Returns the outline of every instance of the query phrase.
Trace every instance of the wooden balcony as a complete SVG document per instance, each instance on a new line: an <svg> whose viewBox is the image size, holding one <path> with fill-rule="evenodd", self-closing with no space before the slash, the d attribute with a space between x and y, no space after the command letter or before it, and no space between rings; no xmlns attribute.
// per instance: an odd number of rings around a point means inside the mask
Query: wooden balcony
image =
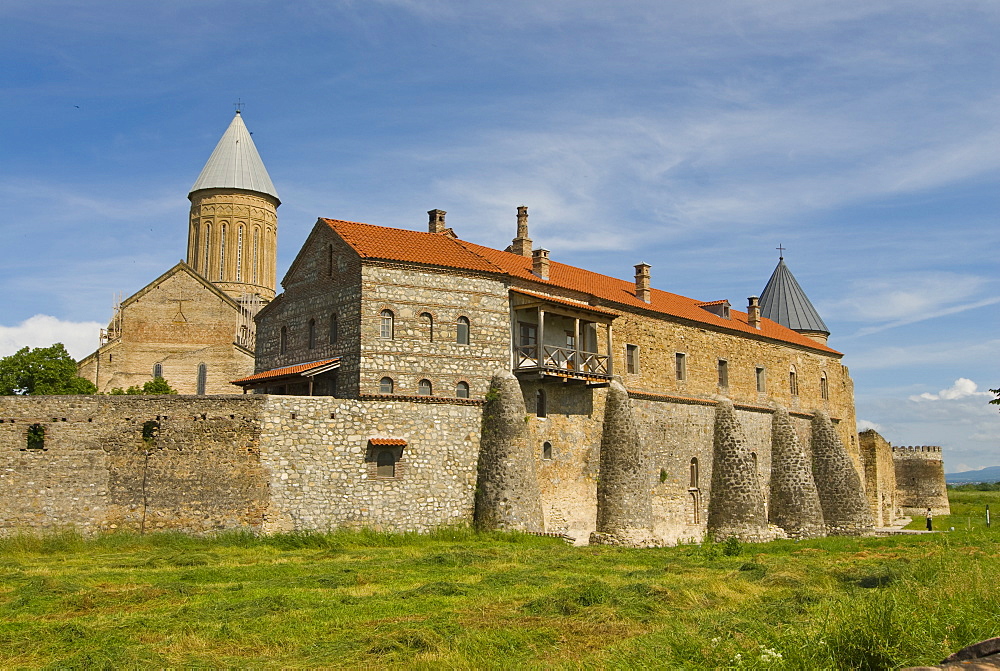
<svg viewBox="0 0 1000 671"><path fill-rule="evenodd" d="M552 345L524 345L515 347L516 363L514 373L522 377L531 376L560 378L566 381L577 380L583 382L603 384L611 379L608 356Z"/></svg>

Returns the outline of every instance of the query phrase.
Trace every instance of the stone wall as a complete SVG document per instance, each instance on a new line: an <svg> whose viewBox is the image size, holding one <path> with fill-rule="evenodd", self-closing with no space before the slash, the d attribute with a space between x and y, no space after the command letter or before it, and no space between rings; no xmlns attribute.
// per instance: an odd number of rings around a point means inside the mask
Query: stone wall
<svg viewBox="0 0 1000 671"><path fill-rule="evenodd" d="M928 507L934 516L950 514L941 448L937 446L892 446L892 452L898 505L901 514L909 516L924 516Z"/></svg>
<svg viewBox="0 0 1000 671"><path fill-rule="evenodd" d="M859 443L864 471L866 492L876 526L887 526L893 524L897 516L898 509L896 487L895 465L893 459L893 449L890 443L872 428L859 433Z"/></svg>

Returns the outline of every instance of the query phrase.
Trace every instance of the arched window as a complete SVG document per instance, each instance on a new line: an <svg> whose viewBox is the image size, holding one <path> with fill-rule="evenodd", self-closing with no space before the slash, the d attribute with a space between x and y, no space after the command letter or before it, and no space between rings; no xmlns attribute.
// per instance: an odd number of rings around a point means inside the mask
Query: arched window
<svg viewBox="0 0 1000 671"><path fill-rule="evenodd" d="M536 407L535 409L537 417L545 418L547 415L546 393L540 389L536 391Z"/></svg>
<svg viewBox="0 0 1000 671"><path fill-rule="evenodd" d="M288 341L288 334L286 325L280 328L279 341L279 353L284 355L287 351Z"/></svg>
<svg viewBox="0 0 1000 671"><path fill-rule="evenodd" d="M198 258L201 250L200 245L200 226L194 223L191 228L191 249L189 258L193 267L197 270L198 268Z"/></svg>
<svg viewBox="0 0 1000 671"><path fill-rule="evenodd" d="M691 524L700 524L700 491L694 490L689 492L689 518Z"/></svg>
<svg viewBox="0 0 1000 671"><path fill-rule="evenodd" d="M381 319L380 328L380 338L385 339L393 339L394 335L394 313L390 310L383 310L380 314Z"/></svg>
<svg viewBox="0 0 1000 671"><path fill-rule="evenodd" d="M433 341L433 316L429 313L425 312L420 314L420 319L427 337L428 341Z"/></svg>
<svg viewBox="0 0 1000 671"><path fill-rule="evenodd" d="M759 473L758 464L758 457L756 452L751 452L750 454L751 458L752 466L754 473Z"/></svg>
<svg viewBox="0 0 1000 671"><path fill-rule="evenodd" d="M542 460L552 460L552 444L548 441L544 441L542 448Z"/></svg>
<svg viewBox="0 0 1000 671"><path fill-rule="evenodd" d="M697 458L692 458L690 462L690 471L689 488L699 488L699 469L698 462Z"/></svg>
<svg viewBox="0 0 1000 671"><path fill-rule="evenodd" d="M207 377L207 365L204 363L200 363L197 372L197 378L196 393L199 395L206 395Z"/></svg>
<svg viewBox="0 0 1000 671"><path fill-rule="evenodd" d="M470 394L470 388L468 383L463 381L457 382L455 396L458 398L469 398Z"/></svg>
<svg viewBox="0 0 1000 671"><path fill-rule="evenodd" d="M799 392L797 380L797 376L796 371L794 365L790 368L789 377L789 391L792 396L798 396Z"/></svg>
<svg viewBox="0 0 1000 671"><path fill-rule="evenodd" d="M253 235L252 271L252 284L258 284L259 266L259 253L260 231L259 227L255 227Z"/></svg>
<svg viewBox="0 0 1000 671"><path fill-rule="evenodd" d="M316 343L316 326L315 319L310 319L308 323L308 349L315 349Z"/></svg>
<svg viewBox="0 0 1000 671"><path fill-rule="evenodd" d="M163 374L162 363L156 363L153 367L153 378L162 378Z"/></svg>
<svg viewBox="0 0 1000 671"><path fill-rule="evenodd" d="M379 387L379 394L390 394L394 393L394 383L391 377L384 377L380 380Z"/></svg>
<svg viewBox="0 0 1000 671"><path fill-rule="evenodd" d="M432 395L432 386L430 381L426 379L421 379L418 384L418 395Z"/></svg>
<svg viewBox="0 0 1000 671"><path fill-rule="evenodd" d="M457 322L456 341L458 344L467 345L470 343L470 320L463 316L458 318Z"/></svg>
<svg viewBox="0 0 1000 671"><path fill-rule="evenodd" d="M336 313L331 313L329 320L329 343L333 344L337 343L338 339L338 322Z"/></svg>
<svg viewBox="0 0 1000 671"><path fill-rule="evenodd" d="M395 477L395 471L396 457L393 451L389 450L382 450L377 453L376 459L377 477Z"/></svg>
<svg viewBox="0 0 1000 671"><path fill-rule="evenodd" d="M222 222L220 230L220 258L218 278L220 280L224 279L226 251L226 244L227 224Z"/></svg>
<svg viewBox="0 0 1000 671"><path fill-rule="evenodd" d="M825 371L822 372L820 382L821 398L825 400L829 399L829 394L828 379Z"/></svg>

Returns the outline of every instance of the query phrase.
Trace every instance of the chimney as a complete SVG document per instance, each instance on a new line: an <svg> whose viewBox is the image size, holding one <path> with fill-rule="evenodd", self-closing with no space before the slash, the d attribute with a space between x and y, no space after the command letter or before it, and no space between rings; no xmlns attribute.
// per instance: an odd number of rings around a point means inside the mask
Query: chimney
<svg viewBox="0 0 1000 671"><path fill-rule="evenodd" d="M635 264L635 288L636 297L646 303L651 303L650 290L650 265L645 263Z"/></svg>
<svg viewBox="0 0 1000 671"><path fill-rule="evenodd" d="M532 241L528 236L528 207L522 205L517 208L517 236L513 239L511 247L509 249L512 253L527 257L533 257L532 246Z"/></svg>
<svg viewBox="0 0 1000 671"><path fill-rule="evenodd" d="M428 211L429 219L429 233L445 233L447 230L445 223L445 219L446 211L438 209L433 209Z"/></svg>
<svg viewBox="0 0 1000 671"><path fill-rule="evenodd" d="M541 248L532 251L532 273L544 280L549 280L549 250Z"/></svg>
<svg viewBox="0 0 1000 671"><path fill-rule="evenodd" d="M749 326L756 329L760 329L760 311L759 300L757 296L752 296L748 298L748 308L747 312L748 316L748 322Z"/></svg>

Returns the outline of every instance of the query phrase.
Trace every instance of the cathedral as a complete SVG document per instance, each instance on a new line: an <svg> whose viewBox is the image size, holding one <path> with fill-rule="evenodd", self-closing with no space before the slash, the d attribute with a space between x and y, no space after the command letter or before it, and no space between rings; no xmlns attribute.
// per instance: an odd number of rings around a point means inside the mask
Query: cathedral
<svg viewBox="0 0 1000 671"><path fill-rule="evenodd" d="M239 111L237 112L188 194L191 202L186 263L182 261L116 306L109 328L102 330L100 348L79 363L79 375L94 382L100 392L141 385L155 377L162 377L181 394L224 394L238 392L229 382L254 371L255 315L275 294L278 196Z"/></svg>

